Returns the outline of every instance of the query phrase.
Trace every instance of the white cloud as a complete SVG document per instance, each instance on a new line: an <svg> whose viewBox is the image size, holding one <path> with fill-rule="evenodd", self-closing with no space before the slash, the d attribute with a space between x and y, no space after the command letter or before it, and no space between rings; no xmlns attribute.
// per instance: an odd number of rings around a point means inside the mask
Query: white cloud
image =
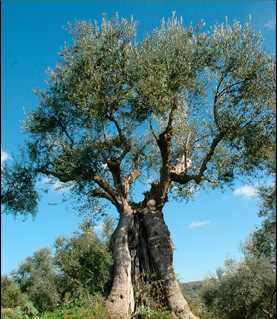
<svg viewBox="0 0 277 319"><path fill-rule="evenodd" d="M11 159L11 157L7 154L9 153L7 153L1 149L1 164L3 164L3 162L9 159Z"/></svg>
<svg viewBox="0 0 277 319"><path fill-rule="evenodd" d="M13 158L9 156L8 153L7 153L1 149L1 171L4 163L4 162L10 159L11 159Z"/></svg>
<svg viewBox="0 0 277 319"><path fill-rule="evenodd" d="M245 186L238 187L238 188L234 190L234 195L237 196L242 196L243 199L248 199L253 198L257 196L257 189L252 185L243 185Z"/></svg>
<svg viewBox="0 0 277 319"><path fill-rule="evenodd" d="M275 30L276 28L276 19L274 18L268 21L268 22L264 24L264 27L266 27L270 29Z"/></svg>
<svg viewBox="0 0 277 319"><path fill-rule="evenodd" d="M198 222L194 221L187 227L192 228L199 227L210 223L212 222L208 220L209 221Z"/></svg>

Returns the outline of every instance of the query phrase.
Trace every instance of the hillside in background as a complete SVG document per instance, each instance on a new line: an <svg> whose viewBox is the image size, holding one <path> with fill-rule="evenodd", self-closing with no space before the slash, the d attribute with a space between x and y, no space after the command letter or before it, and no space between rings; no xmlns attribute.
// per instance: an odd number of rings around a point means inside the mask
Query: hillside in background
<svg viewBox="0 0 277 319"><path fill-rule="evenodd" d="M181 283L180 282L180 287L181 287L183 294L186 300L191 303L196 303L199 298L201 290L203 286L203 281L191 281L193 282Z"/></svg>

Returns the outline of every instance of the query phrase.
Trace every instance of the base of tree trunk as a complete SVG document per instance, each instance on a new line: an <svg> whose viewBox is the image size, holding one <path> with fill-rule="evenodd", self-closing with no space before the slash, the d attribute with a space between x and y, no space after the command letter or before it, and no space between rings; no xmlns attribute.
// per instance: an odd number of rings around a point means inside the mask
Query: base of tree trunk
<svg viewBox="0 0 277 319"><path fill-rule="evenodd" d="M131 314L139 307L150 308L155 305L167 306L171 311L173 319L198 319L190 310L188 305L182 294L177 281L172 264L173 258L173 247L168 229L164 221L162 212L146 209L144 213L134 212L123 215L121 215L118 225L111 239L114 258L114 272L112 288L107 303L108 308L113 316L118 319L122 318L127 319L131 318Z"/></svg>
<svg viewBox="0 0 277 319"><path fill-rule="evenodd" d="M133 216L132 211L126 210L120 217L118 225L113 234L111 238L111 246L113 253L114 260L113 275L113 282L111 291L108 300L107 305L109 310L115 315L119 318L130 318L131 314L134 310L134 297L132 281L131 261L131 257L129 247L129 242L128 235L132 226L133 220Z"/></svg>

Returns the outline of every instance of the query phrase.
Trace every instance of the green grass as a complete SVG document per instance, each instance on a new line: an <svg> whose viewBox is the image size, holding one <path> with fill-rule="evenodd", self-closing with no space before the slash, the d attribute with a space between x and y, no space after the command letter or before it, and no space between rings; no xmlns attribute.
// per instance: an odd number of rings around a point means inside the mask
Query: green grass
<svg viewBox="0 0 277 319"><path fill-rule="evenodd" d="M58 305L54 311L50 311L44 312L37 314L35 308L30 307L31 311L25 310L24 312L21 308L13 309L8 308L4 309L1 309L1 319L69 319L112 319L112 317L109 313L106 307L105 302L103 297L97 295L89 300L84 300L76 299L68 303ZM134 319L140 318L141 319L170 319L172 318L169 311L165 309L153 310L152 309L148 310L141 308L137 308L137 314L133 314L132 317Z"/></svg>
<svg viewBox="0 0 277 319"><path fill-rule="evenodd" d="M17 319L30 319L28 318L37 319L95 319L97 318L110 319L110 316L104 302L104 299L100 296L95 296L90 301L77 299L65 304L58 305L55 310L51 312L49 311L40 313L34 316L30 313L26 313L20 309L1 309L1 319L6 319L10 318Z"/></svg>
<svg viewBox="0 0 277 319"><path fill-rule="evenodd" d="M44 319L81 319L106 318L110 318L108 311L103 301L104 300L95 300L91 303L84 302L80 300L76 300L68 304L60 305L52 312L45 312L40 315L39 318Z"/></svg>
<svg viewBox="0 0 277 319"><path fill-rule="evenodd" d="M96 295L86 300L84 299L75 299L67 303L58 305L54 311L50 311L42 312L37 314L35 309L29 301L27 308L21 309L18 307L13 309L11 308L1 309L1 319L74 319L112 319L106 307L104 298L100 295ZM181 284L182 289L185 296L193 310L197 313L197 305L199 302L199 293L202 287L202 281L197 282L193 282ZM163 308L157 309L154 307L153 309L147 310L143 308L138 308L135 314L131 315L133 319L170 319L172 318L169 311ZM204 318L201 315L200 318Z"/></svg>

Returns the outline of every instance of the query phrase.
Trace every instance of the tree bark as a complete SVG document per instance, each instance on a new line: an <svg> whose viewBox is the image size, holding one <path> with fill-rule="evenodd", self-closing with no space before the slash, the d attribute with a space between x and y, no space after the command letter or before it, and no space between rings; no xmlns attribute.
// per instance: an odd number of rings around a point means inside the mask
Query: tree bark
<svg viewBox="0 0 277 319"><path fill-rule="evenodd" d="M131 313L134 312L136 306L142 306L144 305L140 295L135 296L137 302L135 305L133 286L135 284L142 284L151 282L151 274L156 273L157 277L162 283L167 305L171 311L173 318L184 319L199 319L192 314L187 303L182 294L177 281L173 266L173 246L168 229L165 223L161 209L157 209L154 200L149 200L146 206L140 213L130 208L121 215L118 225L111 239L111 246L113 251L114 261L114 275L112 288L108 300L108 306L115 318L131 318Z"/></svg>
<svg viewBox="0 0 277 319"><path fill-rule="evenodd" d="M116 318L131 318L131 314L134 310L134 297L132 281L131 260L131 256L129 248L129 241L128 237L133 221L133 212L129 209L127 209L121 214L118 225L113 234L111 240L111 246L113 253L114 260L113 279L112 289L108 298L107 305L111 311L112 315Z"/></svg>
<svg viewBox="0 0 277 319"><path fill-rule="evenodd" d="M148 246L145 226L142 219L142 214L138 212L135 212L134 215L132 228L129 234L129 248L131 256L132 274L132 284L144 283L151 280L151 274L156 273L155 265L150 253Z"/></svg>
<svg viewBox="0 0 277 319"><path fill-rule="evenodd" d="M165 223L161 209L156 209L156 204L154 200L149 200L143 212L143 220L146 228L147 240L150 252L158 272L158 277L162 280L168 306L172 313L172 318L185 319L199 319L190 310L187 302L184 298L182 294L178 283L176 277L173 266L173 254L174 248L167 225Z"/></svg>

